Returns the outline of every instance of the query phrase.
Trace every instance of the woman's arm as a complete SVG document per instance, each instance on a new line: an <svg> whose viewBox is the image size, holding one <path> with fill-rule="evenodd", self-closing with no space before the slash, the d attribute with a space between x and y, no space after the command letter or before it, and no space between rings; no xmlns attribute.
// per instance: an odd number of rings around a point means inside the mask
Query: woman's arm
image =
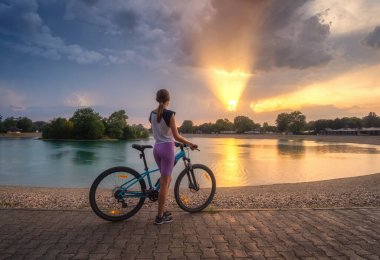
<svg viewBox="0 0 380 260"><path fill-rule="evenodd" d="M191 149L196 149L198 147L197 145L192 143L185 138L180 135L177 128L174 114L173 114L170 119L170 127L173 134L174 139L179 142L189 145Z"/></svg>

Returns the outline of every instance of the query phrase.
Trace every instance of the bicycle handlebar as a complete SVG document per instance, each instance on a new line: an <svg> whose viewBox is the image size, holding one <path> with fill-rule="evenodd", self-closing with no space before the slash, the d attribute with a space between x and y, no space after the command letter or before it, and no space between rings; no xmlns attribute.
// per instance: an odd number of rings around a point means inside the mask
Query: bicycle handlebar
<svg viewBox="0 0 380 260"><path fill-rule="evenodd" d="M184 147L182 148L191 147L188 145L183 143L175 142L175 146L178 147ZM197 148L193 149L196 150L201 151Z"/></svg>

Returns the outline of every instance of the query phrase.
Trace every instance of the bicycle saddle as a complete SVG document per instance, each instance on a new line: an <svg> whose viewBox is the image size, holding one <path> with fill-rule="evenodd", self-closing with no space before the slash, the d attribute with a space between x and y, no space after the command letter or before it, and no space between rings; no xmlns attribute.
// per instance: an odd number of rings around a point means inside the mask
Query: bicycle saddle
<svg viewBox="0 0 380 260"><path fill-rule="evenodd" d="M143 145L133 144L132 147L142 152L145 150L143 149L150 148L154 148L150 145Z"/></svg>

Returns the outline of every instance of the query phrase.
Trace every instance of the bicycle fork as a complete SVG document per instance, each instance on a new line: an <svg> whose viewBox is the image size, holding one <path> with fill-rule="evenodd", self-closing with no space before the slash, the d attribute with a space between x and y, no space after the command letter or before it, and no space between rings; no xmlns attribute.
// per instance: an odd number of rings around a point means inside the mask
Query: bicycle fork
<svg viewBox="0 0 380 260"><path fill-rule="evenodd" d="M195 191L199 191L199 187L195 177L194 171L191 163L189 159L186 167L187 169L187 175L189 182L189 187L190 189L194 189Z"/></svg>

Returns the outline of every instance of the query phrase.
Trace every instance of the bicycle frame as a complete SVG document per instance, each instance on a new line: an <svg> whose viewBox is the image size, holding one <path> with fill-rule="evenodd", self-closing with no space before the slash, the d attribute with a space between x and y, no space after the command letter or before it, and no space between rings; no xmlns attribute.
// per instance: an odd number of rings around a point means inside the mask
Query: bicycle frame
<svg viewBox="0 0 380 260"><path fill-rule="evenodd" d="M140 192L128 191L128 189L138 182L146 177L147 177L148 181L149 188L148 189L149 191L156 190L154 191L159 191L160 187L159 181L158 180L154 186L153 187L151 179L150 174L159 171L159 168L153 170L149 170L146 163L144 153L142 152L140 156L144 160L144 164L146 167L144 172L140 173L141 177L137 179L138 178L134 178L126 182L120 186L126 194L125 197L135 197L139 198L142 197L146 197L148 194L148 192ZM186 153L182 148L175 156L175 160L174 165L176 165L179 160L183 158L186 167L188 167L188 163L187 165L186 162L187 160L189 164L190 163L190 159L186 157Z"/></svg>

